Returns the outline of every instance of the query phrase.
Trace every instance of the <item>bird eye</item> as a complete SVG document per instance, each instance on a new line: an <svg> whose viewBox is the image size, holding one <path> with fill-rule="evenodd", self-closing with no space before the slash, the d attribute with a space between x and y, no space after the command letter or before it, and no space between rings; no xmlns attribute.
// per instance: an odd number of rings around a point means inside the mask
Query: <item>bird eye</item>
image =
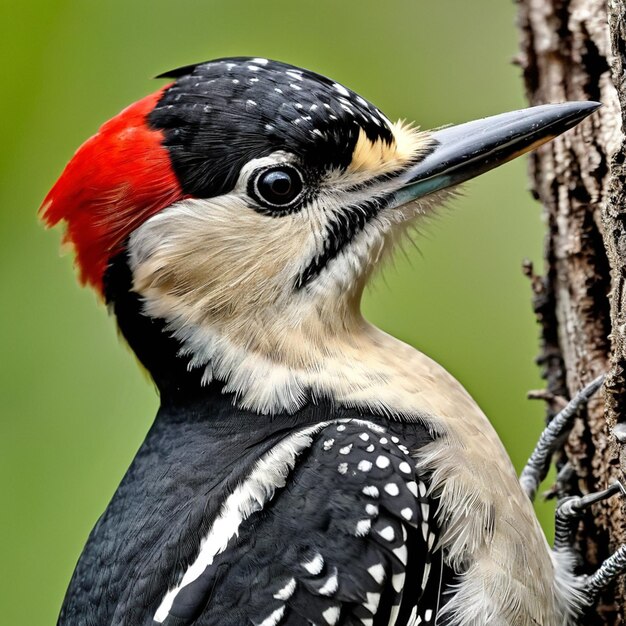
<svg viewBox="0 0 626 626"><path fill-rule="evenodd" d="M303 188L303 181L302 176L296 168L289 166L279 166L259 172L253 184L251 191L256 200L269 208L286 207L293 204L301 195Z"/></svg>

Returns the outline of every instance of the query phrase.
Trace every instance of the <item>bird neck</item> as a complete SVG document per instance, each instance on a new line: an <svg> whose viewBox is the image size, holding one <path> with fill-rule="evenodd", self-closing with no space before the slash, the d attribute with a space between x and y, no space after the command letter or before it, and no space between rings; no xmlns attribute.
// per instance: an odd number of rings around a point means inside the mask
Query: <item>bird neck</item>
<svg viewBox="0 0 626 626"><path fill-rule="evenodd" d="M324 370L320 371L320 363L328 363L339 384L348 377L353 364L359 362L360 354L368 354L380 347L371 336L372 327L363 319L359 308L362 286L358 285L340 298L319 300L313 305L295 304L291 310L259 310L250 315L250 306L239 309L235 306L200 323L176 312L175 306L169 315L154 314L156 303L134 291L135 280L127 252L116 256L110 263L105 276L105 296L111 312L115 314L121 333L155 382L163 400L178 400L185 397L193 399L213 382L226 386L226 392L233 392L244 408L265 414L291 413L301 407L312 392L306 379L313 378L315 371L324 379ZM317 398L335 399L332 386L316 394Z"/></svg>
<svg viewBox="0 0 626 626"><path fill-rule="evenodd" d="M119 330L141 364L151 375L160 393L162 404L178 402L178 397L189 397L191 401L196 398L201 387L202 373L195 368L188 368L188 360L180 356L181 344L167 331L167 321L144 315L142 298L132 290L133 279L126 253L122 252L111 260L104 276L104 294L110 313L115 315Z"/></svg>
<svg viewBox="0 0 626 626"><path fill-rule="evenodd" d="M300 303L290 310L260 311L255 315L240 316L236 310L204 324L186 317L152 315L156 305L133 290L133 275L125 252L110 263L105 282L106 295L122 333L142 364L150 373L160 391L162 402L193 401L214 383L231 395L239 408L263 415L292 414L308 404L326 400L339 407L361 409L374 414L404 419L426 419L436 431L441 421L461 414L483 420L484 415L464 389L446 370L419 351L390 336L367 322L361 315L359 306L362 289L360 285L333 298L319 298L308 307Z"/></svg>
<svg viewBox="0 0 626 626"><path fill-rule="evenodd" d="M357 287L334 298L320 298L308 307L301 303L287 311L260 311L254 315L239 316L236 309L211 323L200 323L183 318L154 316L149 313L155 306L133 290L133 276L126 254L122 253L113 260L106 274L105 293L122 333L142 364L150 373L160 391L162 402L177 402L198 398L213 382L223 387L225 392L232 393L238 407L261 414L293 413L307 404L327 400L340 407L356 407L381 415L410 419L426 415L448 415L454 406L474 405L462 387L442 368L420 352L375 328L362 317L359 307L361 287Z"/></svg>

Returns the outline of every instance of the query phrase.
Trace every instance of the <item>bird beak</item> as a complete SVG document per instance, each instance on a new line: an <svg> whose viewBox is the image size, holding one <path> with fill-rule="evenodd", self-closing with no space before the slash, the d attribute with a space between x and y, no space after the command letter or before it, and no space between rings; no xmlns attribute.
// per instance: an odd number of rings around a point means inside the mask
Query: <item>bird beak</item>
<svg viewBox="0 0 626 626"><path fill-rule="evenodd" d="M597 102L571 102L567 103L543 105L493 116L438 130L432 132L433 146L430 152L416 164L403 172L400 176L402 187L394 193L390 203L391 207L400 206L432 193L464 182L503 164L543 144L576 125L602 105Z"/></svg>

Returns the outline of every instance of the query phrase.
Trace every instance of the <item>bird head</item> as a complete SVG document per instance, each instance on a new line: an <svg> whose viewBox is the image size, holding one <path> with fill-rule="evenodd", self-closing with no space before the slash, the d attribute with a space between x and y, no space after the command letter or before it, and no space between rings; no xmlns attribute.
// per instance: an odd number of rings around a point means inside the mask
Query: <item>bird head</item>
<svg viewBox="0 0 626 626"><path fill-rule="evenodd" d="M307 357L296 345L306 341L323 349L330 336L361 322L358 310L363 285L380 260L409 225L433 210L458 184L514 158L573 126L598 107L595 102L540 106L429 132L402 122L391 122L381 111L345 86L306 70L260 58L227 58L187 67L162 75L174 82L122 111L80 147L42 204L43 218L48 225L65 222L65 240L74 247L81 280L94 287L121 317L120 303L132 294L146 318L163 321L163 330L177 340L190 369L225 357L216 356L224 342L244 360L261 356L300 367Z"/></svg>

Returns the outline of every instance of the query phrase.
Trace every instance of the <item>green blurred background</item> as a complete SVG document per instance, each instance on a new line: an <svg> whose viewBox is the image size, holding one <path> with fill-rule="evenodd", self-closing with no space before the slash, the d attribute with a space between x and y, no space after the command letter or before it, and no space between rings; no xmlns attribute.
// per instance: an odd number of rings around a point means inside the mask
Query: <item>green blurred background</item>
<svg viewBox="0 0 626 626"><path fill-rule="evenodd" d="M68 580L87 534L106 505L149 426L157 406L157 395L117 336L113 322L91 292L77 287L70 256L59 257L60 232L45 232L35 217L38 205L78 145L121 108L159 86L150 77L176 66L227 55L256 55L285 60L332 76L376 103L391 117L404 117L430 128L525 106L519 70L510 63L517 50L514 3L495 0L342 0L290 1L106 0L1 0L0 5L0 47L2 62L0 181L0 284L2 289L0 335L0 550L1 623L34 626L54 623ZM520 159L467 185L465 194L428 226L417 244L378 277L363 303L367 318L440 361L462 381L492 419L519 469L542 425L542 407L525 400L526 391L541 384L534 362L538 331L530 307L530 288L520 270L523 257L540 260L542 240L540 209L527 192L526 163ZM550 508L541 513L550 534Z"/></svg>

